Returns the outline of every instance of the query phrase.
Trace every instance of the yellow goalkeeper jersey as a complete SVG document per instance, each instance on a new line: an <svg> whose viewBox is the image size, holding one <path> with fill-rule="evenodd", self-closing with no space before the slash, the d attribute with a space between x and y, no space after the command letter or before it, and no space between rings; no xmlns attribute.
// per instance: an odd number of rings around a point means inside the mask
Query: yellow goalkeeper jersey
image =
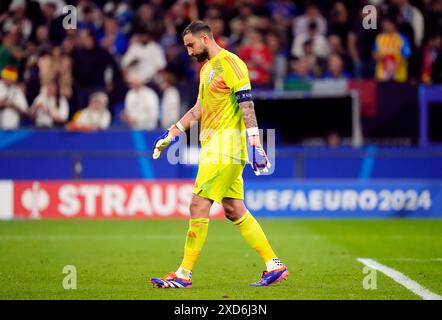
<svg viewBox="0 0 442 320"><path fill-rule="evenodd" d="M220 160L224 163L233 159L233 161L247 162L246 136L245 127L241 110L237 101L236 92L251 89L247 66L238 56L224 49L222 49L216 56L206 62L203 66L200 72L200 79L198 99L200 100L202 110L200 140L201 144L200 162L218 163Z"/></svg>

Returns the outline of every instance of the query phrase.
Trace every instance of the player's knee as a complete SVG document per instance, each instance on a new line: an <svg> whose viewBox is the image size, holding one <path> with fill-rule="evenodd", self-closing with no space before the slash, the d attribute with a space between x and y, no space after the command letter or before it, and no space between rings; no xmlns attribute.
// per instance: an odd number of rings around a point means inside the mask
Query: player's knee
<svg viewBox="0 0 442 320"><path fill-rule="evenodd" d="M190 214L191 218L206 218L209 216L210 208L207 204L197 200L198 199L193 198L190 204Z"/></svg>
<svg viewBox="0 0 442 320"><path fill-rule="evenodd" d="M223 204L224 211L225 217L231 221L235 221L239 219L241 217L242 213L237 207L230 204Z"/></svg>
<svg viewBox="0 0 442 320"><path fill-rule="evenodd" d="M195 218L201 214L202 214L203 210L203 208L201 204L192 201L190 205L190 215Z"/></svg>

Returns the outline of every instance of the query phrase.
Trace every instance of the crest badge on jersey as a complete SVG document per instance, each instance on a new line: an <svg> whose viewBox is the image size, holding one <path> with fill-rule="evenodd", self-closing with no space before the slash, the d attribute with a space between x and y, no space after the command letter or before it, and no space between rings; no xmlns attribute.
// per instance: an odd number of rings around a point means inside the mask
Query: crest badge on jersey
<svg viewBox="0 0 442 320"><path fill-rule="evenodd" d="M215 75L215 71L212 70L209 75L209 79L208 82L210 83L213 79Z"/></svg>

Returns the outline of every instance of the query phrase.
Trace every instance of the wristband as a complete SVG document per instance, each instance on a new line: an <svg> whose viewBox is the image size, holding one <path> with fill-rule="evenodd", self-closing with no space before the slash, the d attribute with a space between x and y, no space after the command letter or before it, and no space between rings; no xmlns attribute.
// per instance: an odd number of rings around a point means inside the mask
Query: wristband
<svg viewBox="0 0 442 320"><path fill-rule="evenodd" d="M250 128L247 128L247 134L249 137L252 136L259 136L259 131L258 127L254 127Z"/></svg>
<svg viewBox="0 0 442 320"><path fill-rule="evenodd" d="M185 132L186 130L184 126L182 125L180 121L178 121L175 125L181 132Z"/></svg>

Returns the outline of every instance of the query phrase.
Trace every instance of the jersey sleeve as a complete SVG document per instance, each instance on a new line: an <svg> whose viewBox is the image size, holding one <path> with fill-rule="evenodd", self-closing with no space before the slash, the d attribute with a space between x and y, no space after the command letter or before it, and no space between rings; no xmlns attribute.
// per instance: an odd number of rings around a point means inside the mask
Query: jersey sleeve
<svg viewBox="0 0 442 320"><path fill-rule="evenodd" d="M247 66L243 61L237 57L231 55L224 57L223 62L224 76L224 80L227 86L235 93L239 91L246 90L250 90L251 86Z"/></svg>

